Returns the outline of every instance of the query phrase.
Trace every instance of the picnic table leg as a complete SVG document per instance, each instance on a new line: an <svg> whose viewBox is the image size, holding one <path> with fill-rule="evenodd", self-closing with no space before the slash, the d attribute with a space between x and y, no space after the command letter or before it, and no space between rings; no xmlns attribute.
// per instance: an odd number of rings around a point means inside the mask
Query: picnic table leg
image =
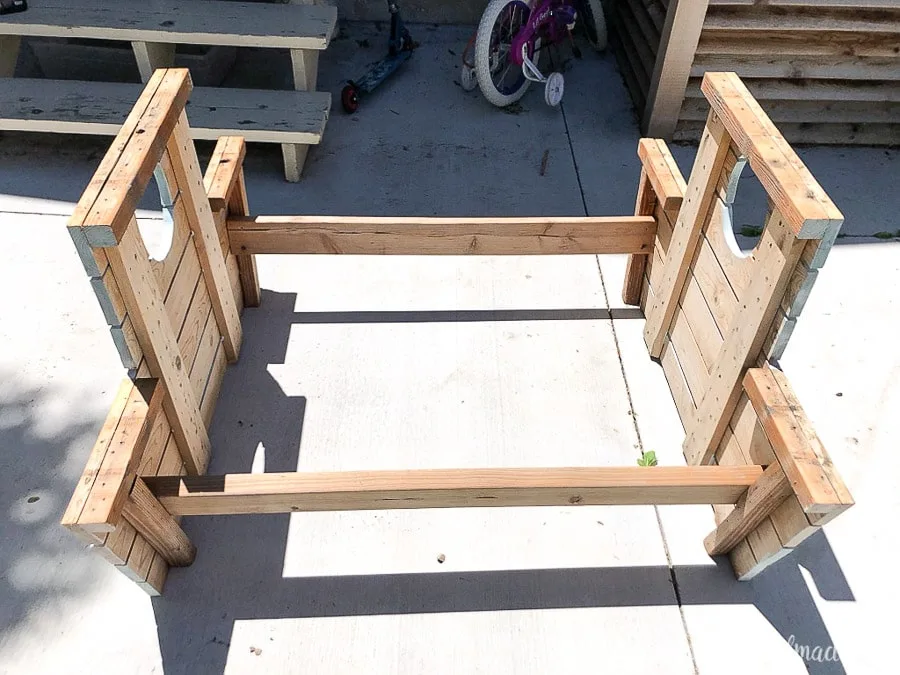
<svg viewBox="0 0 900 675"><path fill-rule="evenodd" d="M148 82L155 69L171 67L174 63L175 43L156 43L135 41L131 43L143 83Z"/></svg>
<svg viewBox="0 0 900 675"><path fill-rule="evenodd" d="M16 67L18 58L20 43L20 37L16 35L0 35L0 77L13 77Z"/></svg>
<svg viewBox="0 0 900 675"><path fill-rule="evenodd" d="M315 91L317 82L318 50L311 50L291 49L291 55L294 83L294 89L298 91ZM299 182L303 167L309 148L309 144L282 144L282 149L285 167L285 178L290 182Z"/></svg>

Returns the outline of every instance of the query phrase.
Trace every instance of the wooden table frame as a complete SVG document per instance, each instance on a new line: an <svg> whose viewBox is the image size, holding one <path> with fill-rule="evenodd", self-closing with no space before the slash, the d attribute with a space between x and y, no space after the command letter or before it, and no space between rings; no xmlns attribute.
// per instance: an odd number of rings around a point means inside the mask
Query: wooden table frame
<svg viewBox="0 0 900 675"><path fill-rule="evenodd" d="M733 73L707 74L703 87L713 107L691 176L685 183L663 141L643 138L638 146L642 169L635 215L597 218L386 218L287 216L251 217L243 177L243 138L223 137L202 177L183 108L191 87L186 70L156 70L78 204L68 227L130 373L116 396L62 522L152 594L161 593L169 565L190 565L196 551L178 522L182 516L334 510L618 504L713 504L718 524L704 543L710 555L729 554L738 579L750 578L854 503L775 360L842 222L841 215ZM466 469L205 475L211 451L207 430L226 366L238 358L242 336L240 309L260 303L254 257L257 253L332 254L630 254L624 293L626 303L641 305L647 317L645 335L649 353L661 363L686 430L683 449L688 466ZM745 156L770 195L770 209L760 243L750 256L740 259L724 247L719 231L730 168ZM173 195L173 253L163 261L149 261L135 221L135 207L158 165Z"/></svg>

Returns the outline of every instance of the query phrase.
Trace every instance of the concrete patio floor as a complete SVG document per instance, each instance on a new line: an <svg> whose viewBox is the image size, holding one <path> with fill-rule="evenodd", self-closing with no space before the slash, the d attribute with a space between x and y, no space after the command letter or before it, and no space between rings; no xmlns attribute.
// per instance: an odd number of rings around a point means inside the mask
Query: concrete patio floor
<svg viewBox="0 0 900 675"><path fill-rule="evenodd" d="M891 561L896 548L890 521L899 506L900 354L897 348L900 240L883 241L871 235L900 228L900 151L880 149L812 148L798 151L847 217L844 233L822 272L781 363L858 504L753 582L735 583L728 562L710 560L701 543L714 523L709 507L604 507L404 511L185 519L184 527L199 549L193 567L171 570L164 596L153 600L57 525L123 372L94 297L64 227L66 216L92 174L109 140L12 134L0 139L0 283L0 457L0 673L556 673L896 673L891 617L900 599ZM244 313L245 340L240 361L228 369L211 431L214 472L503 466L632 465L644 450L656 450L662 464L681 464L682 430L661 369L646 356L640 313L620 303L625 257L379 258L259 257L263 304ZM469 28L412 26L421 47L402 72L349 117L335 107L323 143L312 152L301 184L284 183L278 149L251 145L245 167L253 213L416 215L606 215L632 213L639 169L637 123L610 53L569 62L562 110L547 109L536 86L513 115L453 85ZM385 34L356 23L325 53L319 85L338 96L342 81L380 55ZM243 52L230 82L283 88L290 77L287 55ZM841 662L803 662L792 644L836 648ZM742 202L750 212L761 196L750 178ZM687 175L695 148L673 149Z"/></svg>

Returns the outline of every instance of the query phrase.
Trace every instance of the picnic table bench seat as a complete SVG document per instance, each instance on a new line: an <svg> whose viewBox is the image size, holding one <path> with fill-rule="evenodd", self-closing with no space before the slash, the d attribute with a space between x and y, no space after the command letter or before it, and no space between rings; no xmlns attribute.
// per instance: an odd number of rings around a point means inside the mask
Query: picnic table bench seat
<svg viewBox="0 0 900 675"><path fill-rule="evenodd" d="M176 44L188 44L289 49L292 61L294 92L221 89L218 94L206 89L194 90L194 106L201 100L208 110L195 112L197 138L214 138L210 133L244 135L249 141L282 142L286 179L298 181L310 143L318 143L327 120L331 96L315 94L319 51L326 49L336 28L337 8L321 5L270 4L200 0L118 0L114 3L99 3L82 0L31 0L27 11L0 17L0 77L13 78L22 37L82 38L131 42L142 78L146 83L155 69L173 65ZM53 87L33 81L15 85L8 78L0 95L4 129L116 134L107 126L124 117L141 90L139 86L78 81L75 92L69 84L57 82ZM43 104L26 108L19 99L37 95ZM57 104L64 97L76 105ZM127 106L123 106L123 96L132 95Z"/></svg>
<svg viewBox="0 0 900 675"><path fill-rule="evenodd" d="M223 135L241 135L249 142L301 144L318 144L322 136L331 106L331 94L327 92L308 92L284 90L259 90L205 87L193 88L187 109L192 122L191 130L194 140L214 140ZM143 89L141 84L19 78L1 78L0 83L0 131L6 130L115 136Z"/></svg>

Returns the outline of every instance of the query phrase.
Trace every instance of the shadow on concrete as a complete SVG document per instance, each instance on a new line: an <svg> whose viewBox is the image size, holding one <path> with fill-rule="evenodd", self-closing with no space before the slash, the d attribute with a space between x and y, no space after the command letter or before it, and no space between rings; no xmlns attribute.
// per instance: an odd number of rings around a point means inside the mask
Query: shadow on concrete
<svg viewBox="0 0 900 675"><path fill-rule="evenodd" d="M28 385L16 372L0 370L0 452L7 456L0 474L0 628L0 644L13 639L18 631L41 630L41 614L101 590L102 580L95 567L101 560L58 524L81 471L80 463L84 447L93 445L97 429L95 418L83 408L67 418L70 408L60 409L60 403L74 395L72 391L59 389L50 377L42 385ZM47 416L47 410L55 410L57 415ZM96 395L86 387L88 396Z"/></svg>
<svg viewBox="0 0 900 675"><path fill-rule="evenodd" d="M476 310L393 311L344 311L298 312L293 314L291 320L292 324L351 324L374 323L444 323L529 321L644 319L641 308L624 308L538 309Z"/></svg>
<svg viewBox="0 0 900 675"><path fill-rule="evenodd" d="M187 517L182 524L199 551L192 567L172 570L163 597L152 600L165 673L223 672L229 655L235 622L253 620L583 608L712 605L753 605L785 639L803 645L831 645L833 641L799 568L807 569L821 597L829 601L854 601L854 597L823 533L812 538L795 553L747 584L735 582L728 559L718 559L707 565L654 566L344 575L284 578L284 563L291 515ZM284 363L291 326L301 322L406 320L496 320L491 316L540 317L545 311L519 310L512 312L294 312L296 294L264 291L260 308L246 310L241 360L228 369L211 431L214 452L209 473L249 472L255 448L264 444L266 472L297 470L306 398L286 396L267 370L271 364ZM810 673L844 673L840 663L807 663ZM573 319L594 318L598 310L558 310ZM334 537L351 536L337 531Z"/></svg>

